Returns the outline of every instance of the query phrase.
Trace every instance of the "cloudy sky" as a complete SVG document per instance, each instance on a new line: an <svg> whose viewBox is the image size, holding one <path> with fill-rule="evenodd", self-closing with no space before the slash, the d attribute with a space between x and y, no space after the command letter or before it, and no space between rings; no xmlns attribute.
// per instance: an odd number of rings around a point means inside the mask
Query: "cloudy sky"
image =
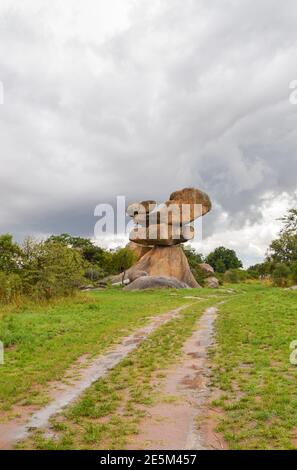
<svg viewBox="0 0 297 470"><path fill-rule="evenodd" d="M24 0L20 2L0 0L0 78L4 91L4 103L0 105L0 233L11 232L19 240L28 235L42 236L66 231L78 235L93 236L95 206L99 203L115 203L116 195L125 195L128 203L150 197L164 202L172 191L187 186L195 186L207 191L213 202L213 211L203 219L203 238L196 247L205 253L221 244L236 249L246 265L261 260L270 241L280 229L277 220L289 206L296 206L297 188L297 106L290 103L290 82L297 79L297 0L257 0L83 0Z"/></svg>

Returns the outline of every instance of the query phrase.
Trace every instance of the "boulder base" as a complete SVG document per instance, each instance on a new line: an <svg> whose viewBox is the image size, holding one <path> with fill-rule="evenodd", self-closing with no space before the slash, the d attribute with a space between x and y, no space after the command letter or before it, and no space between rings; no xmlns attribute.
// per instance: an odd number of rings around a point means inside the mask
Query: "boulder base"
<svg viewBox="0 0 297 470"><path fill-rule="evenodd" d="M147 246L139 245L138 244L131 241L126 245L126 249L127 248L133 252L135 257L135 262L136 262L149 251L150 251L151 247Z"/></svg>
<svg viewBox="0 0 297 470"><path fill-rule="evenodd" d="M145 271L149 276L158 277L172 277L184 283L188 286L193 288L197 288L201 287L195 279L191 271L186 257L181 247L179 246L173 246L167 247L155 246L147 253L134 265L126 272L126 278L130 278L134 271Z"/></svg>
<svg viewBox="0 0 297 470"><path fill-rule="evenodd" d="M152 289L173 288L177 289L184 288L188 288L187 284L176 279L177 278L162 276L157 277L153 276L143 276L138 278L128 285L122 290L126 291L130 291L139 290Z"/></svg>

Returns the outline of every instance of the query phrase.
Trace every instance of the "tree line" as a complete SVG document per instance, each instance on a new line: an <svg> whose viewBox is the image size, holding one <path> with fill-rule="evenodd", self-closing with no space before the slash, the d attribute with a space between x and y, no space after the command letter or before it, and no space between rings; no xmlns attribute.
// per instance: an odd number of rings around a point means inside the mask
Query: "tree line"
<svg viewBox="0 0 297 470"><path fill-rule="evenodd" d="M36 300L49 299L53 297L71 295L75 290L89 282L93 283L109 275L118 273L132 265L134 260L134 253L126 248L120 248L116 250L106 250L93 244L88 238L74 237L68 234L52 236L43 242L28 238L20 245L14 241L12 235L5 234L0 237L0 302L10 302L26 296Z"/></svg>
<svg viewBox="0 0 297 470"><path fill-rule="evenodd" d="M255 271L260 278L271 278L274 284L280 287L285 287L293 283L297 284L297 209L293 208L288 211L280 220L282 222L283 226L277 239L273 240L268 249L264 262L250 267L250 270Z"/></svg>
<svg viewBox="0 0 297 470"><path fill-rule="evenodd" d="M104 249L95 245L89 238L77 237L68 234L54 235L43 241L39 241L28 238L21 244L16 243L10 234L0 235L0 302L11 302L26 296L37 300L48 299L58 296L71 295L76 289L89 283L94 284L111 275L125 271L135 262L134 252L127 248L119 248L115 250ZM267 278L271 279L276 286L284 287L293 283L297 283L297 209L291 209L281 220L283 226L277 239L271 243L264 261L246 270L242 270L242 264L234 250L223 247L218 247L205 258L190 247L184 249L192 271L198 282L203 285L205 274L201 268L201 263L206 263L212 266L220 282L240 282L248 279Z"/></svg>

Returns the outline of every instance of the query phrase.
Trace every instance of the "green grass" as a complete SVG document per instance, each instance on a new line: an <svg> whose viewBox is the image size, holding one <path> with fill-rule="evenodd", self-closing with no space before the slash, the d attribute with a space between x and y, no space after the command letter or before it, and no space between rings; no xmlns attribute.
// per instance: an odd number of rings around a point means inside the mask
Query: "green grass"
<svg viewBox="0 0 297 470"><path fill-rule="evenodd" d="M289 360L291 341L297 339L297 297L295 292L255 285L245 285L238 287L245 292L220 307L220 313L217 322L217 345L212 353L213 367L213 386L221 391L221 397L212 403L223 410L223 417L218 428L232 449L297 449L297 366L291 365Z"/></svg>
<svg viewBox="0 0 297 470"><path fill-rule="evenodd" d="M52 426L58 436L57 440L45 438L40 431L31 439L22 445L26 448L51 449L121 449L125 447L128 437L137 432L139 420L144 416L144 406L152 405L157 398L162 399L158 394L158 385L152 379L160 378L164 369L178 360L184 342L191 334L198 319L206 307L218 302L217 299L199 301L181 312L181 316L160 327L131 354L109 373L104 379L100 379L88 389L78 401L65 412L52 420ZM210 293L203 291L204 296Z"/></svg>
<svg viewBox="0 0 297 470"><path fill-rule="evenodd" d="M148 317L159 314L191 301L183 299L183 293L174 296L168 291L130 293L114 289L80 295L72 299L62 300L46 306L25 305L19 308L7 309L1 313L0 322L0 339L5 345L5 364L0 366L0 417L16 403L26 405L43 403L47 400L46 393L46 384L52 380L60 380L69 366L77 359L84 354L98 355L112 344L118 342L120 338L136 328L148 322Z"/></svg>
<svg viewBox="0 0 297 470"><path fill-rule="evenodd" d="M115 449L124 447L129 437L136 432L145 407L161 399L156 384L168 366L178 361L183 343L190 335L197 320L206 306L216 304L223 298L229 300L220 306L216 325L217 343L211 352L212 366L212 385L217 398L212 404L222 410L218 431L222 433L230 448L237 449L297 449L297 366L290 364L290 343L297 338L297 296L295 292L255 284L232 285L235 295L225 290L191 290L130 293L113 289L81 296L45 307L26 306L4 314L0 321L0 339L5 341L5 365L0 367L0 403L3 411L15 403L43 403L46 399L46 389L49 381L62 379L66 370L79 357L87 353L98 355L126 334L148 322L148 318L184 304L193 304L181 313L181 317L171 321L157 330L131 354L103 379L98 381L84 393L82 397L63 414L53 420L53 426L59 440L46 439L39 431L25 444L26 448L55 449L78 448ZM183 298L194 295L206 300L197 301Z"/></svg>

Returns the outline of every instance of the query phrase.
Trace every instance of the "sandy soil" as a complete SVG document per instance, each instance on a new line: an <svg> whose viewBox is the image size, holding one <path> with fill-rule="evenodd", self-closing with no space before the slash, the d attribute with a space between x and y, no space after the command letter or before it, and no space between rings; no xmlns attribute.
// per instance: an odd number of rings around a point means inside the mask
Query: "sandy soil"
<svg viewBox="0 0 297 470"><path fill-rule="evenodd" d="M204 312L197 325L195 332L185 343L183 349L183 356L179 364L169 369L163 382L160 392L164 400L151 407L147 408L147 415L141 422L139 435L134 436L127 447L129 449L181 450L223 449L227 447L222 438L215 432L216 422L216 416L209 406L210 394L209 382L210 370L207 355L208 349L213 341L214 323L217 313L217 308L211 307Z"/></svg>

